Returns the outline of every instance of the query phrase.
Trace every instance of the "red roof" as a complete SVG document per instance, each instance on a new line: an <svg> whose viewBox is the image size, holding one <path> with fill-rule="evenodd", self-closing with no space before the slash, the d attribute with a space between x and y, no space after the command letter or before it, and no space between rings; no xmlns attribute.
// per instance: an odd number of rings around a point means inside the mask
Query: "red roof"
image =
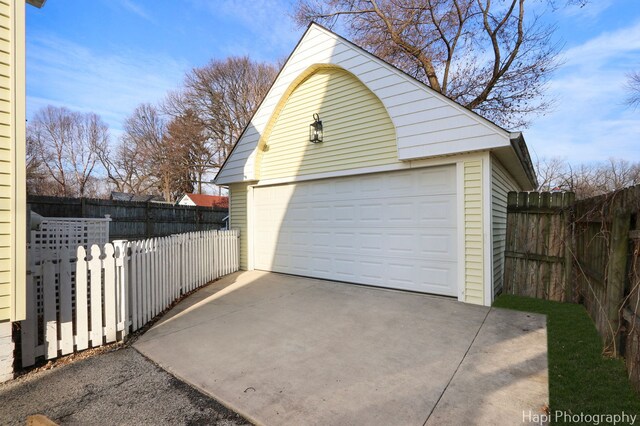
<svg viewBox="0 0 640 426"><path fill-rule="evenodd" d="M187 196L198 206L209 207L213 207L228 208L229 204L228 197L226 196L217 196L202 194L184 194Z"/></svg>

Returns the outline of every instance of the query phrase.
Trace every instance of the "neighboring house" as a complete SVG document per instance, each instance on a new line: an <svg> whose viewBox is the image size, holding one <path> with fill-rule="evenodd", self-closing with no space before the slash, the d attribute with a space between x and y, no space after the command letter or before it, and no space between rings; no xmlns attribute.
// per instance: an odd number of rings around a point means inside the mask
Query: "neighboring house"
<svg viewBox="0 0 640 426"><path fill-rule="evenodd" d="M112 191L110 197L111 200L120 201L146 202L166 203L165 199L159 195L143 195L131 194L122 192Z"/></svg>
<svg viewBox="0 0 640 426"><path fill-rule="evenodd" d="M25 2L18 0L0 1L0 186L2 190L0 198L0 383L13 377L13 343L11 337L11 322L25 319L26 266L26 216L25 141L26 135L25 124L26 120L25 91ZM40 8L45 1L28 0L28 2Z"/></svg>
<svg viewBox="0 0 640 426"><path fill-rule="evenodd" d="M345 39L316 24L311 24L294 50L215 179L215 183L229 187L231 228L241 230L241 267L457 297L460 301L489 306L502 285L507 194L511 190L532 190L538 185L522 134L509 132L463 107ZM314 133L321 133L322 142L310 143ZM322 133L315 123L316 117L322 124Z"/></svg>
<svg viewBox="0 0 640 426"><path fill-rule="evenodd" d="M177 202L178 205L212 207L224 208L227 209L229 205L229 200L227 196L217 196L202 194L195 194L185 193Z"/></svg>

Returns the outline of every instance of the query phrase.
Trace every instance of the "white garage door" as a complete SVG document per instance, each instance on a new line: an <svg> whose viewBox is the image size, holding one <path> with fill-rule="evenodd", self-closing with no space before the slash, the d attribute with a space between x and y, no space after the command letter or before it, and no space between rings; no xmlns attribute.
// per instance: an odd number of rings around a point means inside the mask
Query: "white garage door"
<svg viewBox="0 0 640 426"><path fill-rule="evenodd" d="M457 296L455 165L303 182L292 184L256 187L254 191L254 265L256 269L371 285L453 296Z"/></svg>

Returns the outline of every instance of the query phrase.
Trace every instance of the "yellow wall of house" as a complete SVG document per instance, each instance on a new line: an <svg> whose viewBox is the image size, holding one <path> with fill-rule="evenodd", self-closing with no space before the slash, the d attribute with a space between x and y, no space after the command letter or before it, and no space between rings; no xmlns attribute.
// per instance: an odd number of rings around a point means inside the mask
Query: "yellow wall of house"
<svg viewBox="0 0 640 426"><path fill-rule="evenodd" d="M25 153L25 72L24 66L25 50L24 24L25 1L0 0L0 321L24 319L25 305L26 253L26 198L24 157Z"/></svg>
<svg viewBox="0 0 640 426"><path fill-rule="evenodd" d="M312 70L304 78L296 80L278 105L259 143L256 165L256 176L261 180L284 178L398 163L395 131L393 124L382 103L371 91L354 76L340 68L323 66ZM309 142L309 125L313 120L313 113L318 113L323 123L324 141L315 145Z"/></svg>
<svg viewBox="0 0 640 426"><path fill-rule="evenodd" d="M248 226L247 209L248 185L243 183L229 185L229 190L230 204L229 208L230 218L230 228L240 230L240 270L248 270L248 245L247 232Z"/></svg>
<svg viewBox="0 0 640 426"><path fill-rule="evenodd" d="M463 162L464 191L464 262L465 302L484 305L484 273L483 208L483 168L482 159L466 161Z"/></svg>

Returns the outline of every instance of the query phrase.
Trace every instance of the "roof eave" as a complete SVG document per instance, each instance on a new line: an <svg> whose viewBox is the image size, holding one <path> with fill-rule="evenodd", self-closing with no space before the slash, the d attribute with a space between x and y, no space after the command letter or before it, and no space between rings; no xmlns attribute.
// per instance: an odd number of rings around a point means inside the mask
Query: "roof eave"
<svg viewBox="0 0 640 426"><path fill-rule="evenodd" d="M526 175L533 188L538 188L538 183L536 173L522 132L510 132L510 143L523 168Z"/></svg>
<svg viewBox="0 0 640 426"><path fill-rule="evenodd" d="M42 8L44 5L46 1L47 0L26 0L26 4L27 3L38 8Z"/></svg>

